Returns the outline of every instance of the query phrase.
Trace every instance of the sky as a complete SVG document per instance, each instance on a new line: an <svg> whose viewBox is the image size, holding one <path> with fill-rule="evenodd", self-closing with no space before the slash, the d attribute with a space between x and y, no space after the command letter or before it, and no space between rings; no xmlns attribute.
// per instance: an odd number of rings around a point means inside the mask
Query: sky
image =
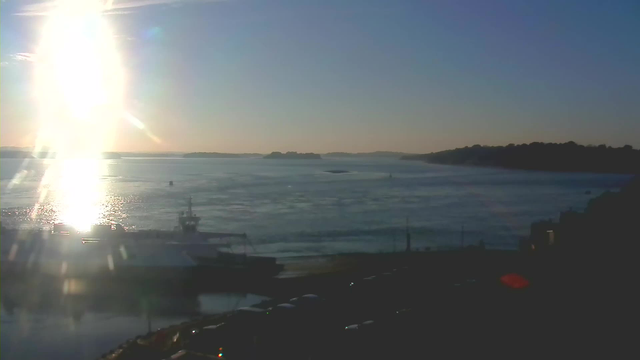
<svg viewBox="0 0 640 360"><path fill-rule="evenodd" d="M640 146L640 1L564 0L506 1L484 0L385 1L371 0L239 0L219 1L197 0L100 0L110 3L101 16L109 26L124 76L122 106L135 122L124 116L114 119L115 133L104 146L104 150L123 151L311 152L387 150L422 153L476 144L497 145L538 141ZM42 134L44 112L38 82L34 80L46 23L56 5L50 1L24 0L1 0L0 13L0 146L34 146ZM64 58L82 58L82 49L70 49Z"/></svg>

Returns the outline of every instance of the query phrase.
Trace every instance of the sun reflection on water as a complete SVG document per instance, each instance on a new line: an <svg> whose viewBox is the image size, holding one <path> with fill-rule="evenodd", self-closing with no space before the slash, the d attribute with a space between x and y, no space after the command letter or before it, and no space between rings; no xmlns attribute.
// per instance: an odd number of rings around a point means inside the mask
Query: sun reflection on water
<svg viewBox="0 0 640 360"><path fill-rule="evenodd" d="M64 159L59 161L53 166L59 166L59 174L57 174L58 183L54 186L59 220L64 223L72 226L80 231L88 231L93 224L100 222L102 215L102 209L106 200L104 184L101 180L102 170L102 161L98 159Z"/></svg>

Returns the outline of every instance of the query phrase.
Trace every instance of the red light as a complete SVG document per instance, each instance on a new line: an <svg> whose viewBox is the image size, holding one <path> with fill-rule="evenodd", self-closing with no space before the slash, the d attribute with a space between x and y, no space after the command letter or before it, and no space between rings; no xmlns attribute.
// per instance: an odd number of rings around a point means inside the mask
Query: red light
<svg viewBox="0 0 640 360"><path fill-rule="evenodd" d="M528 287L530 283L527 279L518 274L512 273L508 274L501 277L500 280L503 284L511 288L516 289L520 289Z"/></svg>

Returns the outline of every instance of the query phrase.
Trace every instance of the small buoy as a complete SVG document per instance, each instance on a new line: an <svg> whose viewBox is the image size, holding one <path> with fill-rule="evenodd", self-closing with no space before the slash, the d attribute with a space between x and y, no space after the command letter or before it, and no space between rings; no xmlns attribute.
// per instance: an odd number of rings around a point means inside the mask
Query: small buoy
<svg viewBox="0 0 640 360"><path fill-rule="evenodd" d="M173 186L174 185L173 181L170 181L169 184L169 186Z"/></svg>
<svg viewBox="0 0 640 360"><path fill-rule="evenodd" d="M592 191L588 190L584 192L586 193L585 194L589 195L592 193L590 192Z"/></svg>

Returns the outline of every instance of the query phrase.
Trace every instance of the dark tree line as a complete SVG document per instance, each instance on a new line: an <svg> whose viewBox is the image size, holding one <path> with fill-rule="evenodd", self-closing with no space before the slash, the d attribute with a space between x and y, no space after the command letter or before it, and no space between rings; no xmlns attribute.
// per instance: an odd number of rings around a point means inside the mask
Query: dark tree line
<svg viewBox="0 0 640 360"><path fill-rule="evenodd" d="M540 282L548 290L547 298L562 298L566 305L565 309L574 309L577 320L587 315L590 322L598 323L594 311L600 311L599 319L605 323L611 319L624 319L629 313L637 308L636 296L637 270L637 260L640 241L640 177L636 177L618 192L607 192L589 201L588 205L583 212L570 211L562 212L557 222L549 220L532 223L530 239L521 241L521 247L536 266ZM603 326L609 330L611 326ZM596 328L602 325L592 325Z"/></svg>
<svg viewBox="0 0 640 360"><path fill-rule="evenodd" d="M604 145L594 146L583 146L571 141L566 143L547 143L535 142L527 144L500 146L485 146L477 145L427 154L402 156L402 160L418 160L436 164L457 165L491 166L518 169L552 171L613 173L640 174L640 150L635 150L629 144L619 148Z"/></svg>
<svg viewBox="0 0 640 360"><path fill-rule="evenodd" d="M556 252L571 254L597 254L601 252L621 251L623 252L634 251L640 243L640 177L636 176L618 192L606 192L599 196L591 199L583 212L571 210L561 213L557 223L551 220L535 222L531 225L531 233L530 238L525 244L521 244L523 250L539 250L544 251L552 249ZM553 240L550 239L550 231L553 231Z"/></svg>

